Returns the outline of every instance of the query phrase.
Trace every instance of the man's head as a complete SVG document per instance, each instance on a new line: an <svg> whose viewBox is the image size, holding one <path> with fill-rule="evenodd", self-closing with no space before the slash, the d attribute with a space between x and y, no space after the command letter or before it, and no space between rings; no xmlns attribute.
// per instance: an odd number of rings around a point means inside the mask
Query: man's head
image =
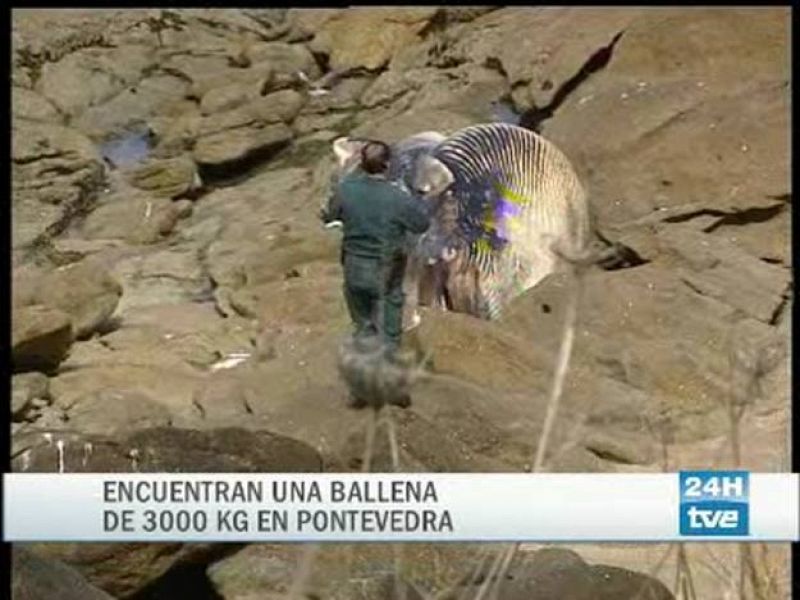
<svg viewBox="0 0 800 600"><path fill-rule="evenodd" d="M391 154L389 146L383 142L377 141L370 141L363 146L361 153L361 165L364 171L370 174L381 174L385 173L388 167Z"/></svg>

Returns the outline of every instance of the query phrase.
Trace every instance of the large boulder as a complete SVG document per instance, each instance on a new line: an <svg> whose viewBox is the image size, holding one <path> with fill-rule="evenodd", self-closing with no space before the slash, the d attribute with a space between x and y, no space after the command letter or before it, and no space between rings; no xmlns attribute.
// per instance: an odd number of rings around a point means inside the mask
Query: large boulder
<svg viewBox="0 0 800 600"><path fill-rule="evenodd" d="M51 271L38 272L34 270L19 271L15 278L14 305L20 307L39 304L57 309L68 315L71 321L75 338L82 339L90 336L103 327L114 312L122 294L122 287L98 262L91 259L86 259L81 261L58 267Z"/></svg>
<svg viewBox="0 0 800 600"><path fill-rule="evenodd" d="M503 599L514 600L549 600L557 598L569 598L573 600L615 600L641 597L659 600L673 600L674 596L660 581L644 574L605 565L589 565L575 551L559 548L545 548L529 554L518 554L516 564L512 563L505 580L499 584L494 581L488 582L497 588ZM453 600L472 589L476 591L484 585L488 566L484 566L478 578L473 578L472 582L468 580L454 592L444 596L443 600Z"/></svg>
<svg viewBox="0 0 800 600"><path fill-rule="evenodd" d="M12 89L12 110L15 118L54 123L59 124L64 124L64 117L60 112L48 99L33 91L22 87L14 86Z"/></svg>
<svg viewBox="0 0 800 600"><path fill-rule="evenodd" d="M195 164L188 156L182 156L165 159L152 159L130 170L127 176L131 185L159 197L177 198L199 189L202 184Z"/></svg>
<svg viewBox="0 0 800 600"><path fill-rule="evenodd" d="M57 62L47 62L43 65L41 77L36 88L63 112L68 115L75 116L92 106L98 105L110 99L126 87L136 83L141 77L143 72L154 65L154 48L142 45L127 45L116 48L88 48L75 51Z"/></svg>
<svg viewBox="0 0 800 600"><path fill-rule="evenodd" d="M20 545L12 547L11 584L11 597L15 600L49 600L55 598L62 600L114 600L112 596L93 586L75 569L60 561L39 555Z"/></svg>
<svg viewBox="0 0 800 600"><path fill-rule="evenodd" d="M566 95L551 118L543 123L543 133L560 146L584 174L602 227L614 226L685 205L687 213L707 211L737 212L774 205L776 198L789 193L788 138L789 109L788 14L784 9L710 9L688 12L669 9L642 12L627 25L607 64Z"/></svg>
<svg viewBox="0 0 800 600"><path fill-rule="evenodd" d="M162 240L172 232L181 216L180 206L166 198L153 196L147 193L134 190L123 190L104 196L100 205L79 224L75 231L81 238L89 240L101 240L118 239L133 244L151 244Z"/></svg>
<svg viewBox="0 0 800 600"><path fill-rule="evenodd" d="M193 152L193 157L200 167L202 172L207 173L210 177L229 175L246 164L265 160L287 145L293 139L293 134L290 128L282 124L274 124L259 129L239 128L203 137L198 140Z"/></svg>
<svg viewBox="0 0 800 600"><path fill-rule="evenodd" d="M12 124L12 242L15 249L28 247L34 242L63 231L75 215L88 211L92 206L104 176L103 164L92 142L77 131L54 124L15 119Z"/></svg>
<svg viewBox="0 0 800 600"><path fill-rule="evenodd" d="M43 373L25 373L16 375L12 379L11 414L14 421L31 420L31 414L51 403L48 378Z"/></svg>
<svg viewBox="0 0 800 600"><path fill-rule="evenodd" d="M320 457L314 449L298 441L265 431L252 432L236 428L201 431L167 428L152 428L132 431L127 436L109 437L54 432L49 434L30 433L15 439L17 453L13 467L16 471L35 472L51 472L61 470L68 472L243 472L249 473L282 472L315 472L321 469ZM137 543L115 544L83 544L31 544L31 549L44 556L62 561L75 568L93 584L119 598L130 597L143 590L172 568L188 562L206 564L227 554L230 550L222 545L196 544L155 544Z"/></svg>
<svg viewBox="0 0 800 600"><path fill-rule="evenodd" d="M26 305L15 308L12 312L12 349L11 355L14 371L40 370L47 372L55 370L66 356L73 341L73 327L69 316L61 310L41 305Z"/></svg>
<svg viewBox="0 0 800 600"><path fill-rule="evenodd" d="M419 35L438 11L436 8L418 8L378 10L372 9L354 8L331 15L318 29L310 45L313 51L330 55L330 66L334 69L346 69L360 67L372 70L379 69L390 61L393 55L403 47L419 41Z"/></svg>

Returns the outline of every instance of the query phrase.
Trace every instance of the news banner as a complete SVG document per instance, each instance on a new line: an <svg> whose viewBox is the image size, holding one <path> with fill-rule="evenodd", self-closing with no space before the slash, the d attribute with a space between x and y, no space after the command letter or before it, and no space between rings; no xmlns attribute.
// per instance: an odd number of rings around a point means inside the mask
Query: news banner
<svg viewBox="0 0 800 600"><path fill-rule="evenodd" d="M4 536L6 541L196 541L265 542L530 541L620 542L691 541L797 541L800 537L800 483L798 474L737 471L687 471L667 474L229 474L53 474L16 473L4 475Z"/></svg>

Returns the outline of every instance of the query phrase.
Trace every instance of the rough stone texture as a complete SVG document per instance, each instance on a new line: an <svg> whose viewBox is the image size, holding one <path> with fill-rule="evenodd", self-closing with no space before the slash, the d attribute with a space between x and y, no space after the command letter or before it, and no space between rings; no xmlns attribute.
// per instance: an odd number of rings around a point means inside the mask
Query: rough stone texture
<svg viewBox="0 0 800 600"><path fill-rule="evenodd" d="M741 424L741 467L756 471L788 470L791 189L788 181L789 21L786 9L458 8L319 10L162 9L15 11L12 19L14 283L20 266L38 265L43 273L91 258L118 280L124 290L115 311L89 340L75 342L49 386L53 404L42 407L16 382L17 406L26 406L12 427L15 452L48 428L75 427L66 462L81 466L86 431L131 429L137 422L206 431L228 426L289 436L315 449L326 471L363 469L365 415L344 408L348 390L336 370L337 349L351 328L341 296L340 231L321 229L316 213L327 197L334 163L329 143L338 135L376 136L390 142L431 128L447 133L478 122L520 120L556 143L576 166L589 192L601 235L617 246L617 257L587 274L570 369L545 459L545 471L638 472L733 466L727 405L732 397L748 405ZM551 277L515 301L497 323L424 307L422 324L404 338L408 355L429 356L428 370L414 384L410 409L390 409L398 439L401 471L516 471L529 467L541 432L561 331L567 289L563 277ZM662 545L583 546L579 558L561 553L518 578L502 597L530 597L532 578L555 587L554 597L579 597L586 590L625 598L662 557ZM247 581L264 582L257 595L276 596L299 558L290 550L253 546L208 571L226 599L255 600ZM315 590L322 598L386 592L384 574L392 567L391 547L357 547L353 568L343 569L347 549L330 548L321 554ZM475 563L475 547L408 546L408 579L428 591L450 587ZM82 568L134 573L138 590L175 564L181 548L124 547L85 554ZM140 174L147 191L133 189L121 168L104 169L91 140L103 142L135 126L156 143ZM699 598L718 597L720 581L704 549L689 548ZM194 201L169 202L190 180L181 160L206 152L203 189L188 191ZM371 469L393 470L389 441L378 435ZM786 570L785 548L773 548L758 572ZM712 545L725 567L736 570L736 548ZM130 458L101 450L96 458L128 470ZM180 468L203 469L209 449L202 448ZM55 447L37 449L46 468L58 468ZM674 554L656 576L669 586L676 567ZM216 556L212 551L189 570L198 576ZM68 129L54 106L71 113ZM257 139L278 131L279 143Z"/></svg>
<svg viewBox="0 0 800 600"><path fill-rule="evenodd" d="M504 599L515 600L548 600L552 598L568 598L578 600L608 600L638 597L671 600L675 597L664 585L657 580L642 574L603 565L589 565L574 551L558 548L546 548L525 556L509 569L507 581L500 585L499 589ZM444 598L452 600L459 596L454 593ZM462 587L479 587L480 583Z"/></svg>
<svg viewBox="0 0 800 600"><path fill-rule="evenodd" d="M103 197L102 202L77 228L81 237L91 240L119 239L136 244L150 244L161 240L173 230L181 214L176 204L166 199L154 197L146 193L126 191Z"/></svg>
<svg viewBox="0 0 800 600"><path fill-rule="evenodd" d="M37 273L29 271L20 273L15 279L14 304L20 307L38 304L45 305L64 312L71 320L75 338L80 339L88 337L104 326L115 310L122 294L122 288L98 262L89 259L59 267L52 271Z"/></svg>
<svg viewBox="0 0 800 600"><path fill-rule="evenodd" d="M57 108L48 100L42 96L28 89L22 87L14 86L12 89L12 110L15 118L63 124L64 118Z"/></svg>
<svg viewBox="0 0 800 600"><path fill-rule="evenodd" d="M12 311L12 362L15 371L39 370L50 371L56 369L66 356L73 341L72 323L68 315L59 310L40 305L20 306Z"/></svg>
<svg viewBox="0 0 800 600"><path fill-rule="evenodd" d="M47 377L40 373L25 373L12 377L11 413L14 421L29 420L32 413L41 408L50 404L51 399L49 393L49 382Z"/></svg>
<svg viewBox="0 0 800 600"><path fill-rule="evenodd" d="M79 572L60 561L42 557L22 546L17 545L12 548L12 573L11 592L13 600L45 600L56 598L67 600L113 600L112 596L89 584Z"/></svg>
<svg viewBox="0 0 800 600"><path fill-rule="evenodd" d="M203 137L198 141L193 153L193 157L201 167L223 169L227 166L252 158L256 155L266 153L273 153L289 142L293 136L291 129L282 124L266 126L262 129L236 129Z"/></svg>
<svg viewBox="0 0 800 600"><path fill-rule="evenodd" d="M128 175L128 179L132 186L149 192L156 196L174 198L180 197L201 187L202 183L199 177L195 163L186 156L169 159L154 160L133 169Z"/></svg>
<svg viewBox="0 0 800 600"><path fill-rule="evenodd" d="M15 119L12 123L12 216L13 248L25 247L45 236L61 232L74 214L82 212L90 208L94 200L96 189L103 177L103 168L96 150L88 139L75 130L52 124Z"/></svg>
<svg viewBox="0 0 800 600"><path fill-rule="evenodd" d="M390 9L377 11L368 9L353 9L336 13L326 20L317 31L311 44L312 51L330 53L330 66L335 69L362 67L369 69L377 69L385 65L399 49L418 40L418 35L438 10L434 8L419 8L415 9ZM359 36L351 35L358 30Z"/></svg>

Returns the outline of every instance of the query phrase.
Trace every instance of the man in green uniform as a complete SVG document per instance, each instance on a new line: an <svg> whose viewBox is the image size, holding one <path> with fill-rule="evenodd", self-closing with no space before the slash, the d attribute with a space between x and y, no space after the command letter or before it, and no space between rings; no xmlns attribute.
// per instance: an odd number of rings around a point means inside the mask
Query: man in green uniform
<svg viewBox="0 0 800 600"><path fill-rule="evenodd" d="M408 233L421 234L428 229L430 218L407 191L385 178L390 156L390 149L385 143L372 141L362 148L360 167L343 177L334 188L328 207L321 216L324 222L341 221L343 226L342 259L344 274L344 292L349 312L354 325L356 342L377 336L381 341L387 358L393 359L401 341L404 295L402 287L406 264L405 242Z"/></svg>

